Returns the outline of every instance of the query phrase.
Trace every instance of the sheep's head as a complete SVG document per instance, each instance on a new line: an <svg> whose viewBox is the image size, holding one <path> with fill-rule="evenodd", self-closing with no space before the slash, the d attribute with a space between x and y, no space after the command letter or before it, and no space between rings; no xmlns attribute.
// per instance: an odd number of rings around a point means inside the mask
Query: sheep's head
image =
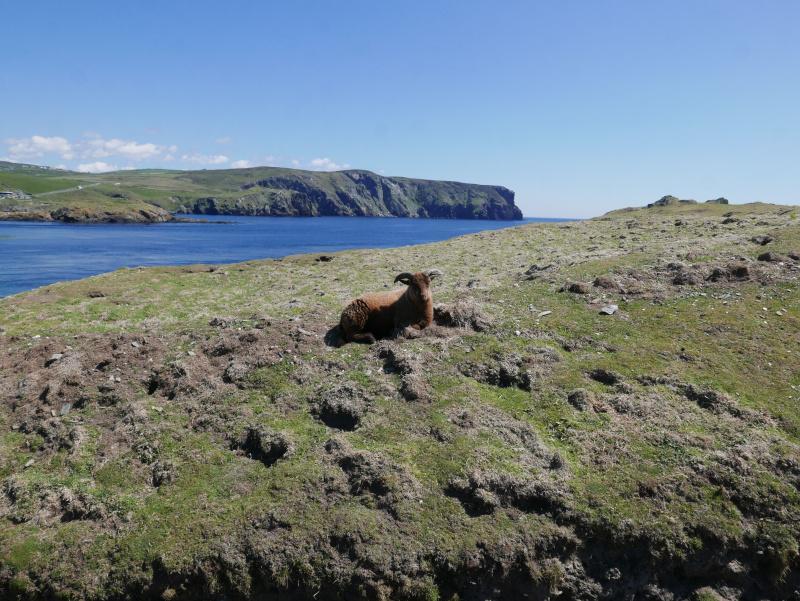
<svg viewBox="0 0 800 601"><path fill-rule="evenodd" d="M417 302L427 303L431 301L430 283L433 278L443 276L442 272L437 269L430 269L423 272L418 272L414 274L406 272L400 274L394 279L395 283L398 281L408 286L408 292Z"/></svg>

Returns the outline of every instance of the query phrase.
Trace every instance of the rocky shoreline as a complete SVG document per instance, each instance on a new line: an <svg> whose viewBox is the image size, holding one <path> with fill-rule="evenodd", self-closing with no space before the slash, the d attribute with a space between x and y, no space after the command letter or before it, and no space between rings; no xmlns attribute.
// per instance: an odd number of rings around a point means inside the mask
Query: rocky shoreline
<svg viewBox="0 0 800 601"><path fill-rule="evenodd" d="M53 211L16 211L0 212L0 221L35 222L53 222L99 224L105 223L128 224L163 223L206 223L210 224L231 223L227 221L179 217L171 214L159 208L134 210L109 210L73 208L64 207Z"/></svg>
<svg viewBox="0 0 800 601"><path fill-rule="evenodd" d="M43 210L33 211L16 211L0 212L0 221L60 222L69 223L160 223L176 221L175 217L168 212L158 207L134 210L130 209L107 209L96 207L73 207L66 206L50 211Z"/></svg>

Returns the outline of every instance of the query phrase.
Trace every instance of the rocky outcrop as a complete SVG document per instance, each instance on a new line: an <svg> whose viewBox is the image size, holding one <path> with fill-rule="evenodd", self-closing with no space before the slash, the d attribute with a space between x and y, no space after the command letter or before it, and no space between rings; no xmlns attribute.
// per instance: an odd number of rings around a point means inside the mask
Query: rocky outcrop
<svg viewBox="0 0 800 601"><path fill-rule="evenodd" d="M66 206L50 211L16 211L0 212L0 221L34 221L38 222L57 221L68 223L160 223L173 221L174 217L167 211L155 206L147 208L131 209L115 209L99 207L74 207Z"/></svg>
<svg viewBox="0 0 800 601"><path fill-rule="evenodd" d="M671 195L667 195L653 203L648 204L646 208L663 207L680 203L687 204L698 204L697 201L689 199L683 200ZM706 201L706 204L729 204L729 201L723 197Z"/></svg>
<svg viewBox="0 0 800 601"><path fill-rule="evenodd" d="M53 220L69 223L80 222L107 223L158 223L171 221L173 218L171 214L163 209L154 206L150 208L142 208L137 210L129 209L118 210L100 207L62 207L50 213Z"/></svg>
<svg viewBox="0 0 800 601"><path fill-rule="evenodd" d="M27 221L36 222L53 221L53 220L49 212L35 211L0 211L0 221Z"/></svg>
<svg viewBox="0 0 800 601"><path fill-rule="evenodd" d="M663 207L679 203L690 204L697 204L697 201L693 200L683 200L678 198L671 195L666 195L654 203L648 204L646 208Z"/></svg>

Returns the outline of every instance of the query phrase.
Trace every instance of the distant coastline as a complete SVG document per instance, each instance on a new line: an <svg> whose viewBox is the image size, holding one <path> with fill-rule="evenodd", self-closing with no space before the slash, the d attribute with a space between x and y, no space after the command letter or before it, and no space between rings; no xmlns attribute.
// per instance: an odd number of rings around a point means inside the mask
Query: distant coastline
<svg viewBox="0 0 800 601"><path fill-rule="evenodd" d="M91 174L49 169L0 161L0 220L117 223L165 222L175 219L174 215L197 214L208 216L322 216L389 217L517 221L523 218L521 210L515 205L514 192L502 186L384 176L363 170L320 172L271 167L218 170L179 171L138 170Z"/></svg>

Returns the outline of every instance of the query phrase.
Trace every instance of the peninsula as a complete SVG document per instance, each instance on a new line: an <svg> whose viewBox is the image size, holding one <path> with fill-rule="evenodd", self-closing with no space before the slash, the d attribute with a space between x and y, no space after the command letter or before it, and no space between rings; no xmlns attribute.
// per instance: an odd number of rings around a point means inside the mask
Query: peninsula
<svg viewBox="0 0 800 601"><path fill-rule="evenodd" d="M318 172L271 167L217 170L175 171L150 169L95 174L79 173L30 165L0 162L0 220L46 220L104 222L158 222L171 220L175 214L286 216L351 216L510 220L522 220L522 212L514 203L514 192L504 187L384 176L362 170Z"/></svg>

